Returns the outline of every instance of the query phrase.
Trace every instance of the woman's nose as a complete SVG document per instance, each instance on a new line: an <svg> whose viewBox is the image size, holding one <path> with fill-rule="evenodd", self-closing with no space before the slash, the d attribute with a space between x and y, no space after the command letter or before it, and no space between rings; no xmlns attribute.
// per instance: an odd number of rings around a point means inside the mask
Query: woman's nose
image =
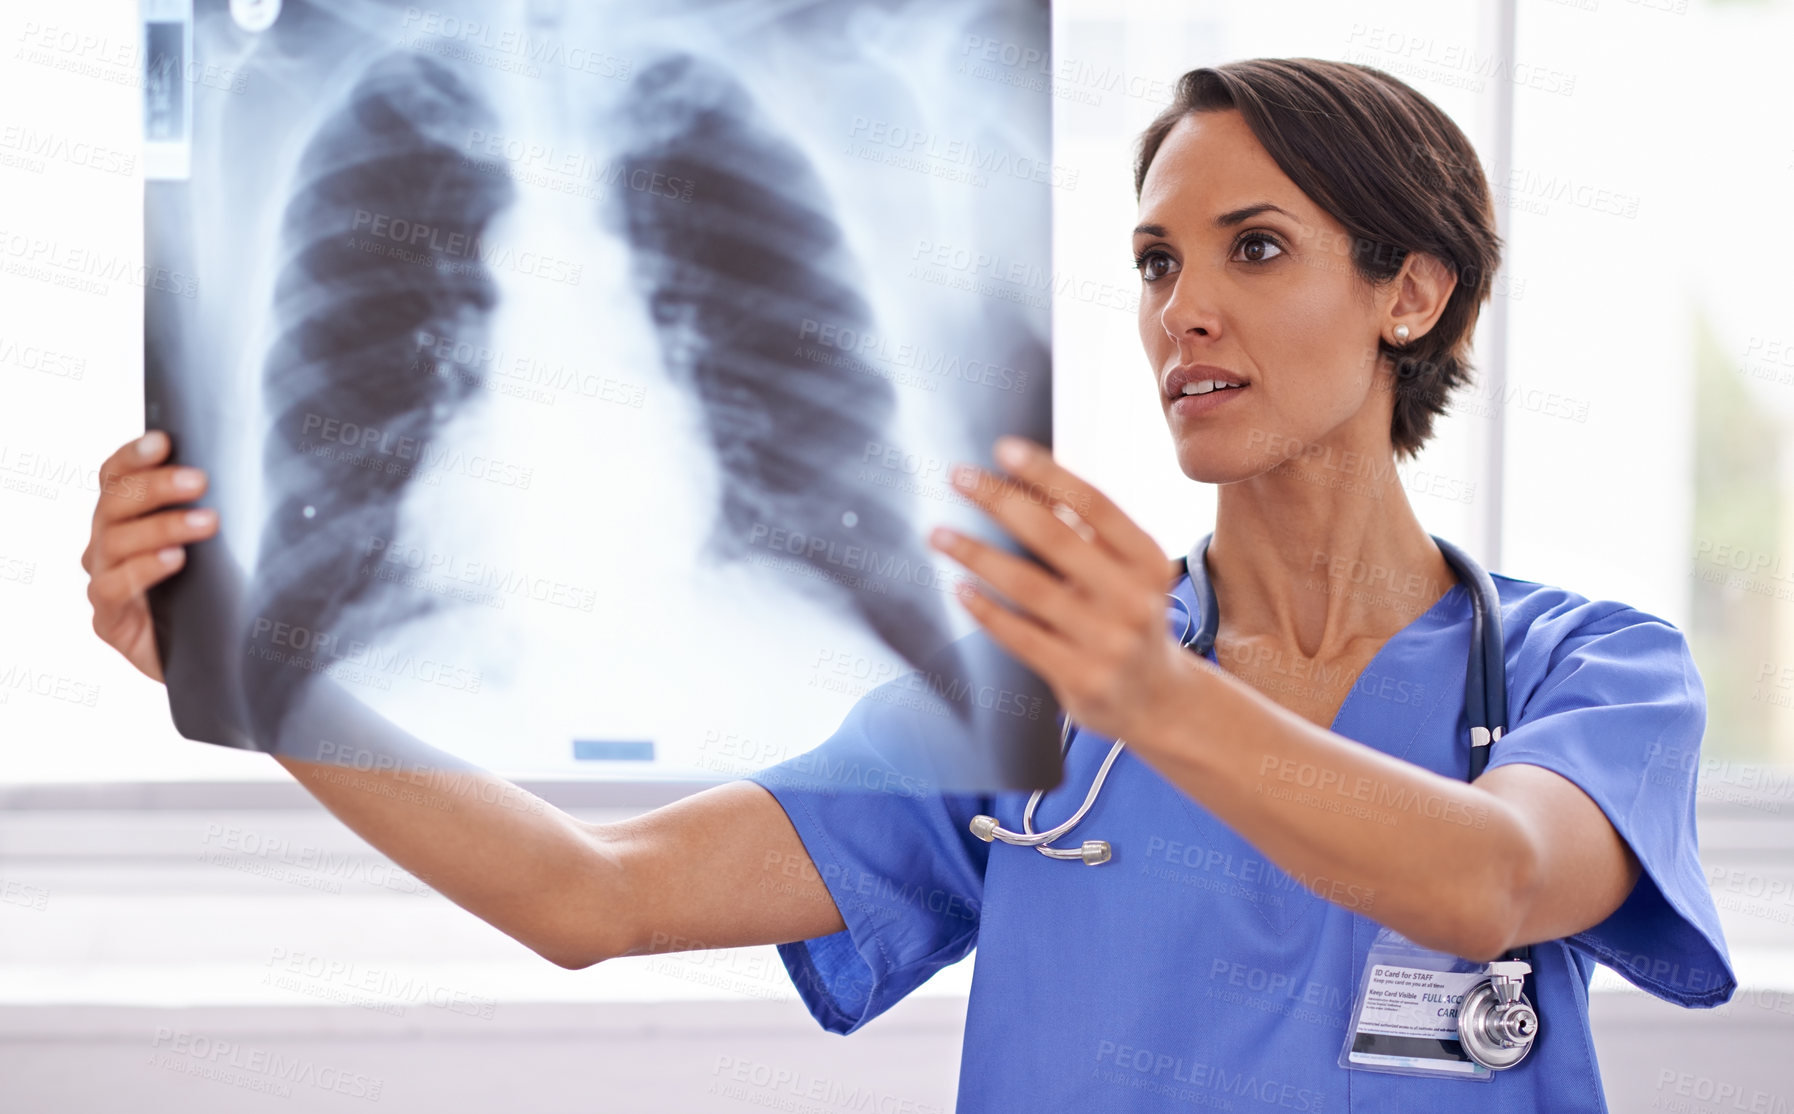
<svg viewBox="0 0 1794 1114"><path fill-rule="evenodd" d="M1175 284L1160 312L1160 322L1169 338L1175 341L1190 339L1213 339L1220 334L1220 315L1211 293L1198 278L1187 271L1178 273L1173 280Z"/></svg>

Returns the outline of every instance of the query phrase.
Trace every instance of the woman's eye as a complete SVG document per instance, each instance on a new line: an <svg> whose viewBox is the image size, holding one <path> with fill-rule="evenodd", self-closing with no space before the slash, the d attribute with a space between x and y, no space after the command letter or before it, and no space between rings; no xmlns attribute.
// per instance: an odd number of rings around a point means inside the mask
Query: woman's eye
<svg viewBox="0 0 1794 1114"><path fill-rule="evenodd" d="M1163 251L1149 250L1136 257L1135 265L1144 281L1150 282L1163 277L1173 270L1173 259Z"/></svg>
<svg viewBox="0 0 1794 1114"><path fill-rule="evenodd" d="M1241 239L1235 253L1235 258L1243 262L1254 263L1265 262L1282 254L1283 250L1272 238L1254 233Z"/></svg>

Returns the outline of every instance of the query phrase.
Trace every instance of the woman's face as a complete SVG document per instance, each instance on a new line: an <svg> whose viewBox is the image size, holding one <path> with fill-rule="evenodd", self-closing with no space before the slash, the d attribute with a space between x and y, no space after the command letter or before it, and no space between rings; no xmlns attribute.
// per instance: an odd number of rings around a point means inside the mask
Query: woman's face
<svg viewBox="0 0 1794 1114"><path fill-rule="evenodd" d="M1389 371L1377 357L1377 340L1390 326L1396 286L1374 288L1354 274L1346 229L1302 193L1265 151L1236 110L1187 114L1167 135L1144 180L1133 244L1143 281L1138 324L1182 469L1190 478L1219 484L1249 479L1300 453L1348 452L1389 455L1392 400ZM1195 397L1185 397L1182 384L1220 378L1246 384Z"/></svg>

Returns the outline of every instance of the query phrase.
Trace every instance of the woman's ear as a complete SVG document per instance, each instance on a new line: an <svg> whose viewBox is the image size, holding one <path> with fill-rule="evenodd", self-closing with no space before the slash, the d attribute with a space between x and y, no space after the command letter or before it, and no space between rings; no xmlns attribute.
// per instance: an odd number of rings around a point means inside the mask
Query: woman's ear
<svg viewBox="0 0 1794 1114"><path fill-rule="evenodd" d="M1384 335L1393 338L1398 346L1419 339L1430 331L1444 310L1457 283L1456 273L1433 255L1420 252L1409 252L1389 288L1394 294L1385 316ZM1405 334L1396 332L1397 326L1406 326Z"/></svg>

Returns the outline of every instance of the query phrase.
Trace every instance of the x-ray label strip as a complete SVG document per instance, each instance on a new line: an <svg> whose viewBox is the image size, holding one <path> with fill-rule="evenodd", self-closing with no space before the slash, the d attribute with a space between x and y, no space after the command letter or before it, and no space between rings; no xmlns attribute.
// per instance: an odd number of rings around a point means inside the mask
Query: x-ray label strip
<svg viewBox="0 0 1794 1114"><path fill-rule="evenodd" d="M187 180L191 175L192 104L186 76L192 52L192 0L142 0L143 37L144 155L143 162L146 180Z"/></svg>
<svg viewBox="0 0 1794 1114"><path fill-rule="evenodd" d="M654 744L652 740L604 740L574 739L574 759L581 761L652 761L654 757Z"/></svg>

